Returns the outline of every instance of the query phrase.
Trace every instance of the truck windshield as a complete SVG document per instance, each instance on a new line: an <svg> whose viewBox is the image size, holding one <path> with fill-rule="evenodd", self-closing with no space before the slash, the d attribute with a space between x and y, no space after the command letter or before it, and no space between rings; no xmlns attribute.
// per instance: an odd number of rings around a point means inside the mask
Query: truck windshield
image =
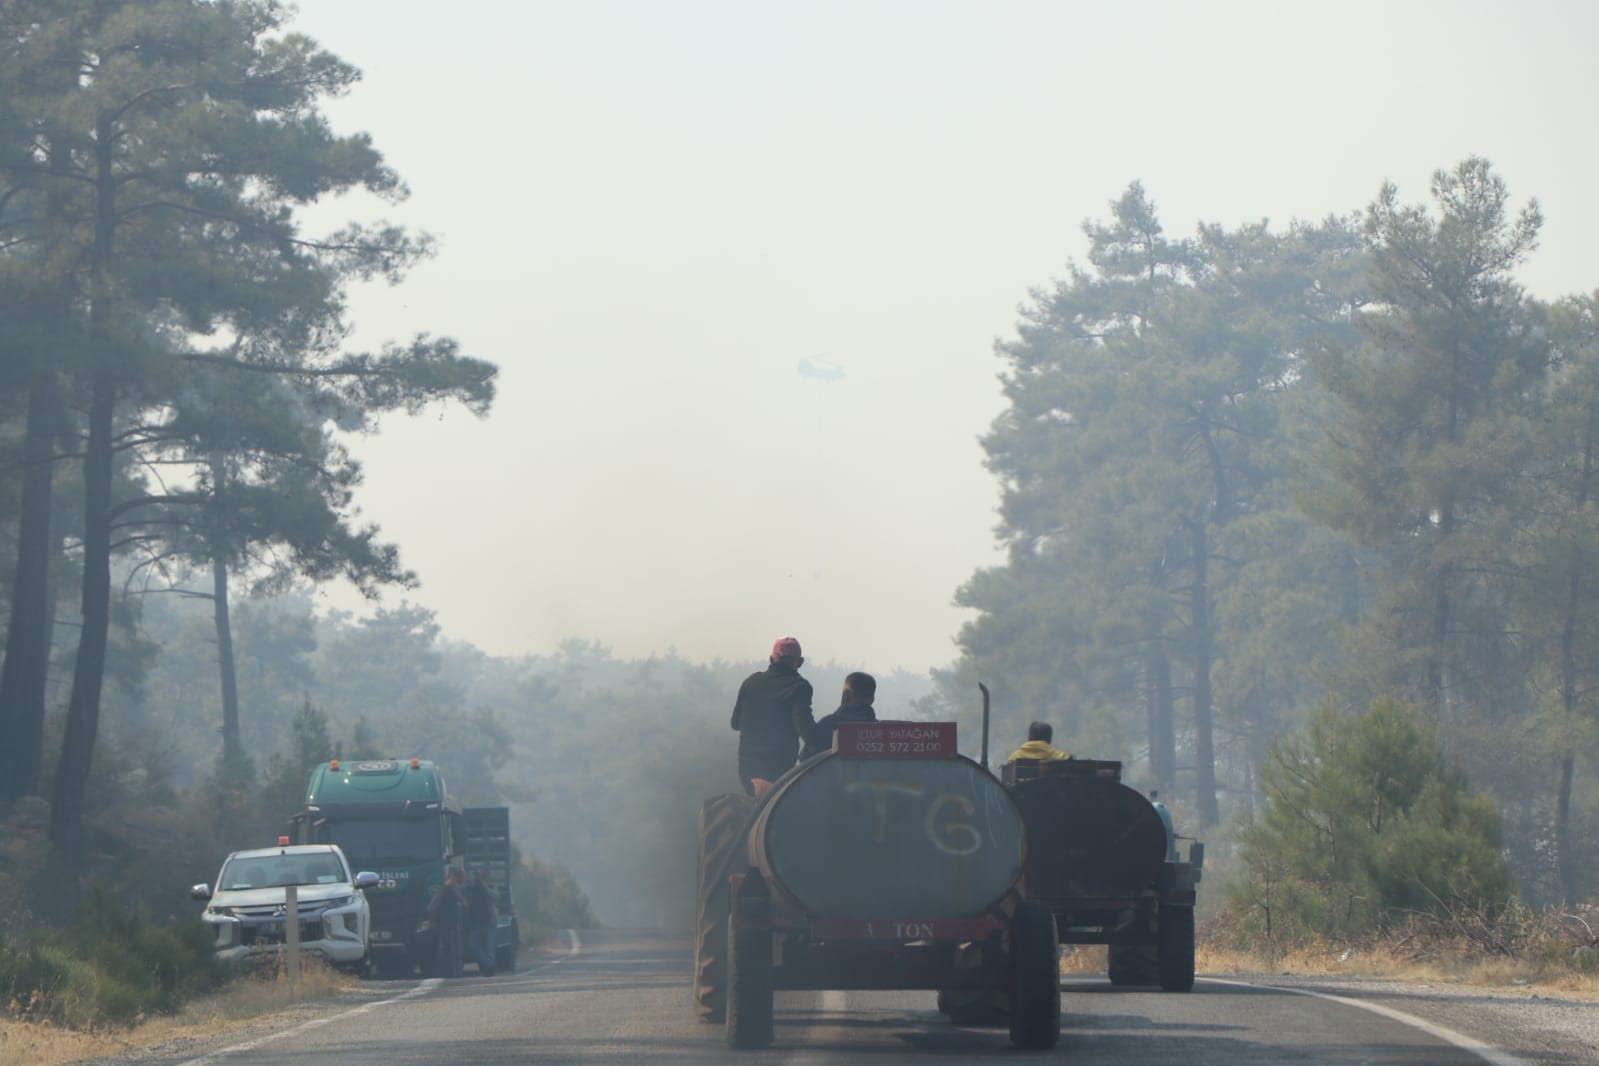
<svg viewBox="0 0 1599 1066"><path fill-rule="evenodd" d="M316 828L316 841L320 843L337 843L355 868L365 868L376 862L419 862L439 859L443 852L438 818L417 819L326 821Z"/></svg>

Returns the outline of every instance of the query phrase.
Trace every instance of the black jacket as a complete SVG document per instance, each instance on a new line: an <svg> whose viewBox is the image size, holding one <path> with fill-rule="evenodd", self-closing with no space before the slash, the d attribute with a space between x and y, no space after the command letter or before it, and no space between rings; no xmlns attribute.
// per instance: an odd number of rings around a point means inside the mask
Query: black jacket
<svg viewBox="0 0 1599 1066"><path fill-rule="evenodd" d="M774 662L766 670L750 675L741 685L731 717L731 727L740 733L739 746L740 757L779 758L786 756L791 765L799 744L815 727L812 705L813 688L792 666Z"/></svg>
<svg viewBox="0 0 1599 1066"><path fill-rule="evenodd" d="M874 708L865 704L845 704L816 722L808 734L801 756L802 761L831 749L835 732L839 724L845 722L872 722L877 721Z"/></svg>
<svg viewBox="0 0 1599 1066"><path fill-rule="evenodd" d="M495 890L485 883L481 884L474 880L468 883L464 893L469 924L478 927L497 925L497 899Z"/></svg>

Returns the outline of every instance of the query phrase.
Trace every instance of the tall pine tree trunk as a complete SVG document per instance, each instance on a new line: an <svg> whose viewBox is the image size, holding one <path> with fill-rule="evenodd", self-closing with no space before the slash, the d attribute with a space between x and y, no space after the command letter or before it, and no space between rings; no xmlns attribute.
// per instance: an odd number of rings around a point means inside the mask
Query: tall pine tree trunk
<svg viewBox="0 0 1599 1066"><path fill-rule="evenodd" d="M3 667L0 671L0 799L7 803L38 791L41 777L46 688L53 629L49 573L52 553L51 532L54 444L59 424L59 393L54 373L47 372L29 389L16 567Z"/></svg>
<svg viewBox="0 0 1599 1066"><path fill-rule="evenodd" d="M1568 723L1578 714L1580 677L1579 652L1577 634L1584 590L1582 578L1586 565L1585 553L1579 549L1571 563L1562 629L1561 652L1561 688L1562 704ZM1571 853L1570 826L1571 797L1575 766L1573 753L1568 749L1561 759L1553 831L1556 848L1556 859L1563 904L1571 905L1577 901L1579 889L1577 865ZM1577 491L1576 508L1579 513L1586 510L1590 483L1595 473L1596 452L1599 448L1594 420L1590 414L1585 432L1582 476Z"/></svg>
<svg viewBox="0 0 1599 1066"><path fill-rule="evenodd" d="M233 645L229 612L228 587L228 572L226 562L220 557L213 559L214 617L217 640L223 713L223 757L231 762L243 753Z"/></svg>
<svg viewBox="0 0 1599 1066"><path fill-rule="evenodd" d="M111 323L111 294L108 280L116 222L112 119L103 115L96 125L96 198L95 233L90 265L90 400L83 468L84 494L81 625L63 744L53 789L50 836L68 872L79 874L87 870L88 852L84 824L86 790L97 736L109 630L111 529L112 521L111 492L114 452L113 432L117 395Z"/></svg>
<svg viewBox="0 0 1599 1066"><path fill-rule="evenodd" d="M1192 614L1191 622L1193 663L1193 708L1196 762L1196 805L1202 827L1210 827L1219 823L1214 757L1211 679L1212 651L1212 624L1208 594L1208 549L1207 526L1203 521L1194 520L1189 523L1194 564L1194 585L1191 596Z"/></svg>
<svg viewBox="0 0 1599 1066"><path fill-rule="evenodd" d="M225 765L233 765L243 753L241 738L234 649L232 637L228 591L228 569L222 545L214 543L212 547L213 604L223 711L223 757ZM223 489L226 469L222 456L213 454L210 460L214 493L220 495Z"/></svg>
<svg viewBox="0 0 1599 1066"><path fill-rule="evenodd" d="M1160 640L1156 638L1152 642L1145 666L1150 689L1149 736L1151 776L1156 786L1167 796L1175 795L1176 748L1171 663Z"/></svg>
<svg viewBox="0 0 1599 1066"><path fill-rule="evenodd" d="M81 874L87 867L88 853L83 821L87 785L97 734L109 628L112 425L117 389L101 354L97 354L89 413L88 440L84 461L85 503L83 555L82 620L63 743L52 795L51 837L69 871Z"/></svg>

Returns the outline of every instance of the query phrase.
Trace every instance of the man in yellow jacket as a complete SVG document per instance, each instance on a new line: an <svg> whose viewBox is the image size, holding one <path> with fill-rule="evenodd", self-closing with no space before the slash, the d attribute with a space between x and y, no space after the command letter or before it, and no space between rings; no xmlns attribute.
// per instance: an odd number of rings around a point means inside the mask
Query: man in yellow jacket
<svg viewBox="0 0 1599 1066"><path fill-rule="evenodd" d="M1071 755L1054 747L1051 742L1053 734L1052 726L1047 722L1035 721L1029 726L1028 741L1009 756L1008 762L1022 759L1051 761L1071 759Z"/></svg>

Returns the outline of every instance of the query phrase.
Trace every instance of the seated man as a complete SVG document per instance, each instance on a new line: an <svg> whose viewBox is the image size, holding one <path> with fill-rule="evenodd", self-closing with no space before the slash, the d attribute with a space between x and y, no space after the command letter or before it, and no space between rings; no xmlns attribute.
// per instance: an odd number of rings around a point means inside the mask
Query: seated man
<svg viewBox="0 0 1599 1066"><path fill-rule="evenodd" d="M838 725L843 722L871 722L877 720L872 703L875 697L875 679L867 673L853 672L846 677L843 688L840 707L815 723L805 738L805 744L800 756L802 761L830 750Z"/></svg>
<svg viewBox="0 0 1599 1066"><path fill-rule="evenodd" d="M1070 759L1071 755L1054 747L1051 742L1053 734L1052 726L1048 723L1036 720L1029 726L1028 741L1009 756L1008 762L1020 760L1034 760L1049 761Z"/></svg>

